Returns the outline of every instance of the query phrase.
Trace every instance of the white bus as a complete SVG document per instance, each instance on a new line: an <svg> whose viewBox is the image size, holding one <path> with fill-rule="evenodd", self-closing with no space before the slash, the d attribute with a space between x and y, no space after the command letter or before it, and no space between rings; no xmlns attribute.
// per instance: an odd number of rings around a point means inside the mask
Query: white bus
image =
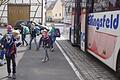
<svg viewBox="0 0 120 80"><path fill-rule="evenodd" d="M94 0L93 5L93 12L96 12L94 13L89 13L87 16L87 24L86 22L87 26L87 51L96 57L104 63L115 71L116 71L116 72L120 77L119 73L120 75L120 9L119 11L120 7L120 0Z"/></svg>
<svg viewBox="0 0 120 80"><path fill-rule="evenodd" d="M88 16L88 29L87 46L87 51L89 52L96 57L106 64L114 70L119 70L120 66L120 51L119 53L120 47L120 11L118 10L116 11L101 12L97 13L90 13Z"/></svg>
<svg viewBox="0 0 120 80"><path fill-rule="evenodd" d="M81 9L80 10L81 14L80 18L81 18L80 22L81 24L80 33L81 38L80 39L80 45L81 50L89 52L91 54L97 58L108 66L115 71L118 75L120 78L120 0L82 0L81 3L81 4L87 3L85 7L85 5L81 5Z"/></svg>

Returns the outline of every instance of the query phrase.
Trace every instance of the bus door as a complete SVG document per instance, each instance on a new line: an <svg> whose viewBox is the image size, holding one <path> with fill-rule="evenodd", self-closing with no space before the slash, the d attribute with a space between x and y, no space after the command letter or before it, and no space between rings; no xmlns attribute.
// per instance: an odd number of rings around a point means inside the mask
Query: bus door
<svg viewBox="0 0 120 80"><path fill-rule="evenodd" d="M80 47L80 22L79 24L80 20L79 22L80 18L80 0L75 0L74 2L73 0L72 7L72 20L71 29L70 33L71 31L70 36L70 40L73 46L74 45L79 45Z"/></svg>
<svg viewBox="0 0 120 80"><path fill-rule="evenodd" d="M81 35L80 40L80 45L81 43L80 47L82 51L86 51L87 43L87 34L88 30L87 25L87 17L88 13L92 12L93 6L92 2L93 4L93 0L82 0L81 5L81 14L80 18L81 26L80 37Z"/></svg>

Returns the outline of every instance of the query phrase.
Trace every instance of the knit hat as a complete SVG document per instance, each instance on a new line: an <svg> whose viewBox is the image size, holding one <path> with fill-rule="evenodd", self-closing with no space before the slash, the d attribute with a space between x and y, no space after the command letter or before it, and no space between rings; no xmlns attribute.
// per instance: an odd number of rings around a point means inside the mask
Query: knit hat
<svg viewBox="0 0 120 80"><path fill-rule="evenodd" d="M12 32L12 26L11 25L7 25L7 30L8 32Z"/></svg>

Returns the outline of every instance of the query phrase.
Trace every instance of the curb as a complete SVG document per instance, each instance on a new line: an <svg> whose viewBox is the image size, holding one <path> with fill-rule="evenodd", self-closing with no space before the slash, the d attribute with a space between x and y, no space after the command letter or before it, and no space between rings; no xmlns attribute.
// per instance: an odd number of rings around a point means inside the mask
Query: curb
<svg viewBox="0 0 120 80"><path fill-rule="evenodd" d="M66 53L61 47L57 41L56 44L66 59L75 73L79 79L80 80L85 80L80 73L77 68L72 61L72 59L71 61L69 57Z"/></svg>

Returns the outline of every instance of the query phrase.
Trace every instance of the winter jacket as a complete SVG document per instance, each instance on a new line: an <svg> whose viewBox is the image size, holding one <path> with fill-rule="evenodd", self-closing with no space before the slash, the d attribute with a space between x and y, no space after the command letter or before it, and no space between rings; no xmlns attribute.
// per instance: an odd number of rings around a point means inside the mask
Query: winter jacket
<svg viewBox="0 0 120 80"><path fill-rule="evenodd" d="M48 35L48 37L43 37L43 35L40 39L39 43L39 47L43 42L43 47L45 48L49 48L51 43L51 41Z"/></svg>
<svg viewBox="0 0 120 80"><path fill-rule="evenodd" d="M31 29L31 36L32 38L36 37L37 32L36 29Z"/></svg>
<svg viewBox="0 0 120 80"><path fill-rule="evenodd" d="M16 54L16 42L15 44L16 39L13 37L12 33L8 33L4 36L2 46L3 44L5 51L6 49L6 55L15 54ZM7 38L7 36L11 37L9 41Z"/></svg>

